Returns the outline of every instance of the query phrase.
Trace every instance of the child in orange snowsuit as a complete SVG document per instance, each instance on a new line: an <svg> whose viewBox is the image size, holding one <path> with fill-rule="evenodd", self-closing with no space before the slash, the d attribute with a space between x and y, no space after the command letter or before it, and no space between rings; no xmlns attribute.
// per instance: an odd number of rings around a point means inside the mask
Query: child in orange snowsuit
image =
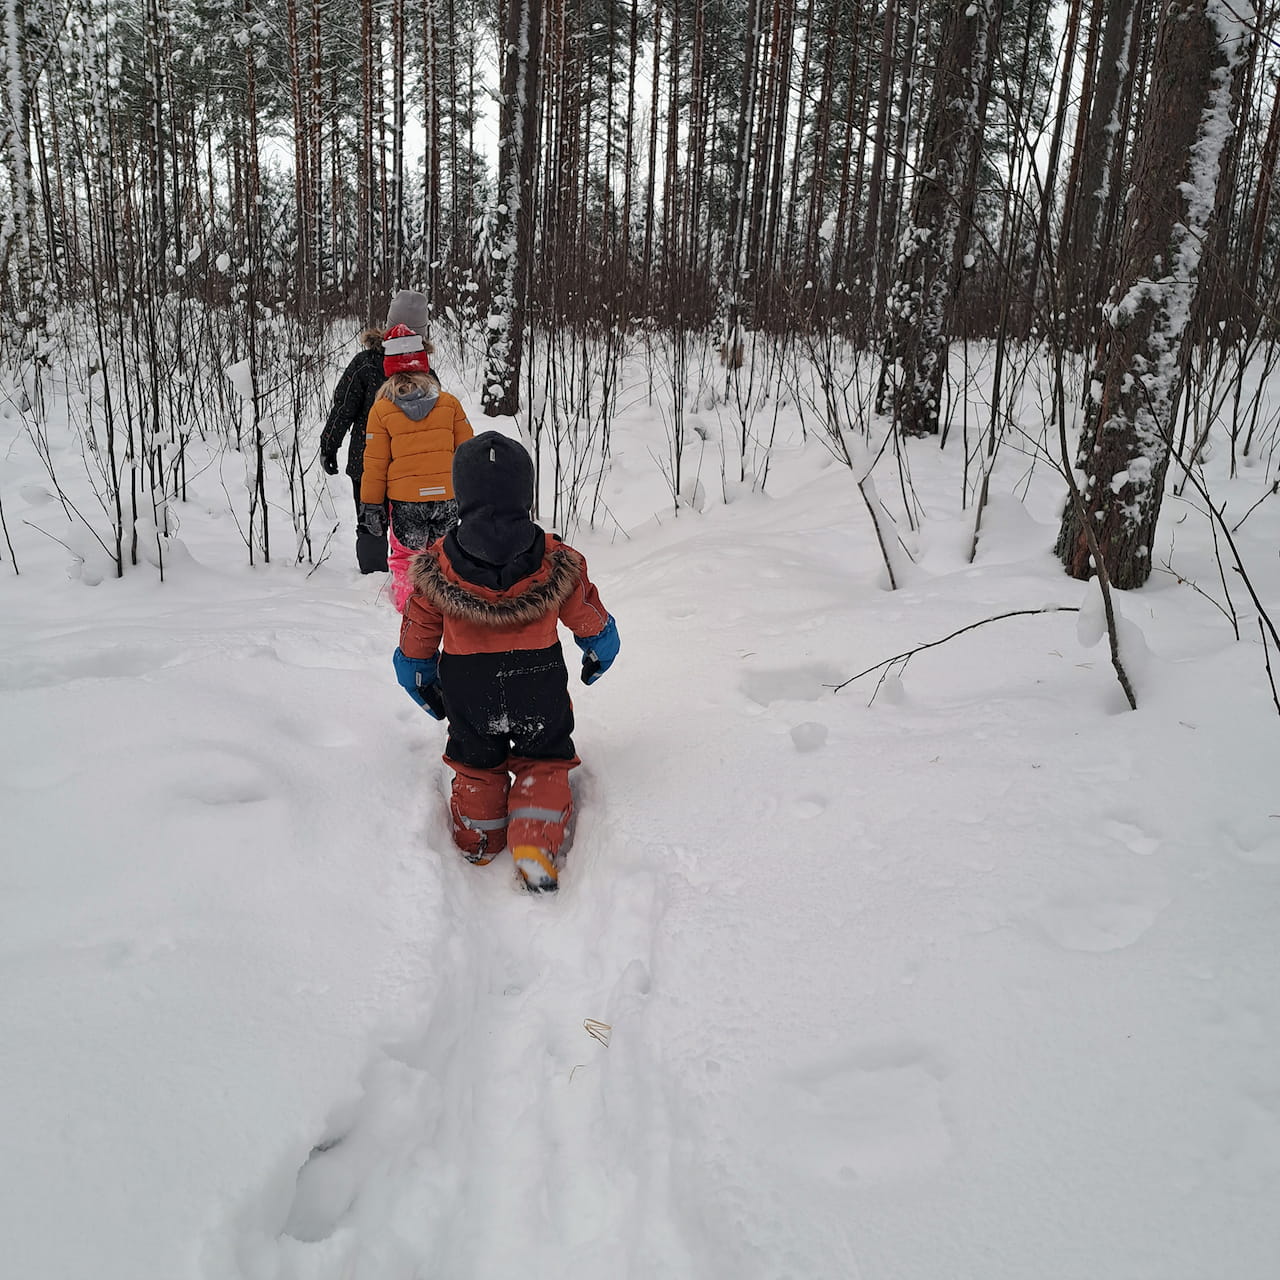
<svg viewBox="0 0 1280 1280"><path fill-rule="evenodd" d="M458 518L451 480L452 458L457 445L474 434L458 399L443 390L430 368L428 345L421 336L404 325L396 325L387 332L383 342L385 379L368 413L360 494L360 528L389 542L388 566L392 573L392 599L401 611L412 589L406 576L412 554L442 537Z"/></svg>
<svg viewBox="0 0 1280 1280"><path fill-rule="evenodd" d="M534 892L556 890L566 827L573 809L568 774L579 762L571 736L574 722L557 622L570 628L583 655L582 680L589 685L610 668L619 648L617 628L589 577L583 555L533 523L534 476L531 458L519 443L492 430L459 445L453 457L452 482L460 523L412 559L409 572L413 591L404 609L395 663L398 681L427 712L450 723L444 760L454 772L451 803L453 839L471 863L488 864L507 843L527 887Z"/></svg>

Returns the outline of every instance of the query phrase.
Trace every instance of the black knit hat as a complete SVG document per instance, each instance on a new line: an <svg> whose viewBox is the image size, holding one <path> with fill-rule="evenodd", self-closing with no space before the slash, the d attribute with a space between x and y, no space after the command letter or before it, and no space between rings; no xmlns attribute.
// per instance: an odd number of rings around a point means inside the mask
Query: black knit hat
<svg viewBox="0 0 1280 1280"><path fill-rule="evenodd" d="M493 565L503 565L531 547L540 530L529 516L534 500L534 470L531 456L519 442L496 431L487 431L459 445L453 455L452 480L459 516L456 539L467 554Z"/></svg>

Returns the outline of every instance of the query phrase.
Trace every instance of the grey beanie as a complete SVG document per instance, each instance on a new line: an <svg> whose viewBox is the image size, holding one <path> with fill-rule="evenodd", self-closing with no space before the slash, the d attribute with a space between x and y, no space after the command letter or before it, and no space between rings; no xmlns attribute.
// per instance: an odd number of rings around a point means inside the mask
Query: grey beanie
<svg viewBox="0 0 1280 1280"><path fill-rule="evenodd" d="M422 293L409 290L401 290L392 298L387 315L387 329L393 328L397 324L402 324L421 336L426 337L429 326L429 312L427 299Z"/></svg>

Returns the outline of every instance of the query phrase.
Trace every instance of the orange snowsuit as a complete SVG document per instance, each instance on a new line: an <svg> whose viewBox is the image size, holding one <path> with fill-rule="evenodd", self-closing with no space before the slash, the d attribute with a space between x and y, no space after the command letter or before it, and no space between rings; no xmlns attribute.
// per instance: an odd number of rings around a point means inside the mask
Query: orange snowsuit
<svg viewBox="0 0 1280 1280"><path fill-rule="evenodd" d="M450 534L415 556L409 569L413 590L401 619L400 648L409 659L432 659L442 644L438 678L450 726L444 761L455 771L450 808L454 840L471 862L489 863L508 841L523 872L522 858L532 858L551 881L573 807L568 772L580 763L572 743L573 716L557 625L562 623L583 639L600 634L610 617L588 575L584 556L547 533L540 560L528 574L504 589L480 585L461 576L450 559L449 545L461 554Z"/></svg>

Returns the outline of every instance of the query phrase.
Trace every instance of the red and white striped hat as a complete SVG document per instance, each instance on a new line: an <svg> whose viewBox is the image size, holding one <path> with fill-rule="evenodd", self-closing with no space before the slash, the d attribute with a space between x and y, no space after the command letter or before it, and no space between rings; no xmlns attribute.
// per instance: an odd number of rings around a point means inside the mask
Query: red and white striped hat
<svg viewBox="0 0 1280 1280"><path fill-rule="evenodd" d="M397 324L386 333L383 343L384 357L384 373L388 377L401 372L429 372L430 366L423 338L404 324Z"/></svg>

